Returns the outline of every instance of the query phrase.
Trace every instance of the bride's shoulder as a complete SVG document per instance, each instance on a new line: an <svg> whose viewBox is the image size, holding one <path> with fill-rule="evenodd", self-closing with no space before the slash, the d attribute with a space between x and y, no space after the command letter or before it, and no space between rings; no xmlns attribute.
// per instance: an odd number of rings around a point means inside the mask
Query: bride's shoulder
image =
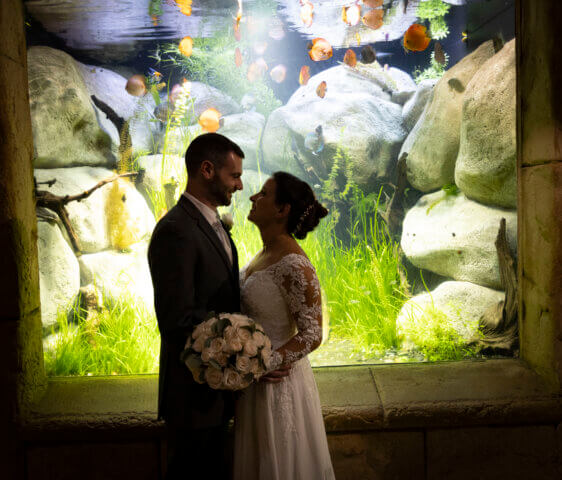
<svg viewBox="0 0 562 480"><path fill-rule="evenodd" d="M277 263L278 267L283 270L299 270L303 268L314 268L312 264L304 252L305 251L299 250L301 251L292 251L285 253Z"/></svg>

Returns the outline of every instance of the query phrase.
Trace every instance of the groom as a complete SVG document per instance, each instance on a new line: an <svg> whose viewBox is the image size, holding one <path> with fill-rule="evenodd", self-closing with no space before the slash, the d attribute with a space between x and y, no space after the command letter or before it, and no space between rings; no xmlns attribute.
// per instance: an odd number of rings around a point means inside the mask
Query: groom
<svg viewBox="0 0 562 480"><path fill-rule="evenodd" d="M180 360L180 354L193 327L204 320L209 312L240 312L240 299L237 251L234 244L218 218L216 207L230 204L233 193L243 188L241 177L244 154L238 145L220 134L210 133L198 136L188 147L185 158L188 175L187 188L177 203L158 223L153 233L148 252L148 258L154 288L155 306L161 338L159 385L158 416L166 421L168 441L168 460L167 479L207 478L220 479L229 477L225 452L227 425L233 414L233 398L230 392L210 389L206 384L197 384L188 369Z"/></svg>

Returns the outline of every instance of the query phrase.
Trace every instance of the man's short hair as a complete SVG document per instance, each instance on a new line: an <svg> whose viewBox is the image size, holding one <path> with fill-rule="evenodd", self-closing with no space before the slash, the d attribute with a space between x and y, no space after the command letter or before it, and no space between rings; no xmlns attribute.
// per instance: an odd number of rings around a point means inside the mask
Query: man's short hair
<svg viewBox="0 0 562 480"><path fill-rule="evenodd" d="M238 145L223 135L216 133L207 133L197 137L190 143L185 155L185 159L188 175L195 175L204 160L208 160L219 170L224 164L228 153L233 152L241 158L244 158L244 153Z"/></svg>

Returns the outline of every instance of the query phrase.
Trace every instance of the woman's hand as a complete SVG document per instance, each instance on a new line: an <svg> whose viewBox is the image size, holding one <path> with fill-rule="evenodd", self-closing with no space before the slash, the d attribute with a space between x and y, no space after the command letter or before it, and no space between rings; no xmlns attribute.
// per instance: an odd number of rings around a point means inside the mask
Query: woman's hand
<svg viewBox="0 0 562 480"><path fill-rule="evenodd" d="M264 375L260 378L260 382L273 383L279 383L283 381L283 378L289 375L291 369L291 365L284 365L286 366L281 366L274 370Z"/></svg>

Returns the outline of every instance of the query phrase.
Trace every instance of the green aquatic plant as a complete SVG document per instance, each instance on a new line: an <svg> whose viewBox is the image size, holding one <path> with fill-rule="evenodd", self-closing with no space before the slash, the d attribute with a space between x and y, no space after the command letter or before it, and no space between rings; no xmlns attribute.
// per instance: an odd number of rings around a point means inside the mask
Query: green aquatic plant
<svg viewBox="0 0 562 480"><path fill-rule="evenodd" d="M460 191L454 183L450 183L443 186L442 190L445 194L440 198L436 200L430 204L426 211L426 215L429 215L430 211L438 204L447 198L451 196L457 196Z"/></svg>
<svg viewBox="0 0 562 480"><path fill-rule="evenodd" d="M45 369L48 376L129 374L136 373L155 373L158 369L160 341L156 320L153 314L145 309L135 298L123 298L113 302L106 302L96 321L95 330L87 320L87 312L81 309L79 299L72 307L73 314L69 317L62 309L58 314L56 324L52 331L54 338L44 352Z"/></svg>
<svg viewBox="0 0 562 480"><path fill-rule="evenodd" d="M176 67L180 68L188 80L199 81L216 88L229 95L239 102L245 94L252 94L256 100L256 110L266 116L281 105L280 100L276 98L274 92L266 83L264 78L259 78L252 82L248 80L247 75L248 65L245 63L237 68L235 64L235 48L242 50L251 48L250 44L244 41L238 42L233 42L233 35L232 28L226 28L215 33L212 37L204 38L194 38L192 56L186 57L180 53L177 44L167 44L162 47L163 53L168 55L166 61L172 62Z"/></svg>
<svg viewBox="0 0 562 480"><path fill-rule="evenodd" d="M475 348L468 343L454 328L450 323L450 317L444 312L438 309L432 304L424 309L423 313L417 319L411 318L412 325L404 332L416 350L421 353L426 361L446 361L461 360L467 358L476 356L477 352Z"/></svg>
<svg viewBox="0 0 562 480"><path fill-rule="evenodd" d="M441 0L426 0L419 3L416 12L417 17L422 20L428 20L430 24L431 37L436 40L444 38L448 35L449 30L444 17L449 12L451 5Z"/></svg>
<svg viewBox="0 0 562 480"><path fill-rule="evenodd" d="M414 81L418 84L424 80L431 79L440 79L444 75L449 59L449 55L445 53L445 62L443 65L435 60L435 53L431 51L430 61L430 65L426 68L422 70L418 67L415 68L413 74Z"/></svg>

